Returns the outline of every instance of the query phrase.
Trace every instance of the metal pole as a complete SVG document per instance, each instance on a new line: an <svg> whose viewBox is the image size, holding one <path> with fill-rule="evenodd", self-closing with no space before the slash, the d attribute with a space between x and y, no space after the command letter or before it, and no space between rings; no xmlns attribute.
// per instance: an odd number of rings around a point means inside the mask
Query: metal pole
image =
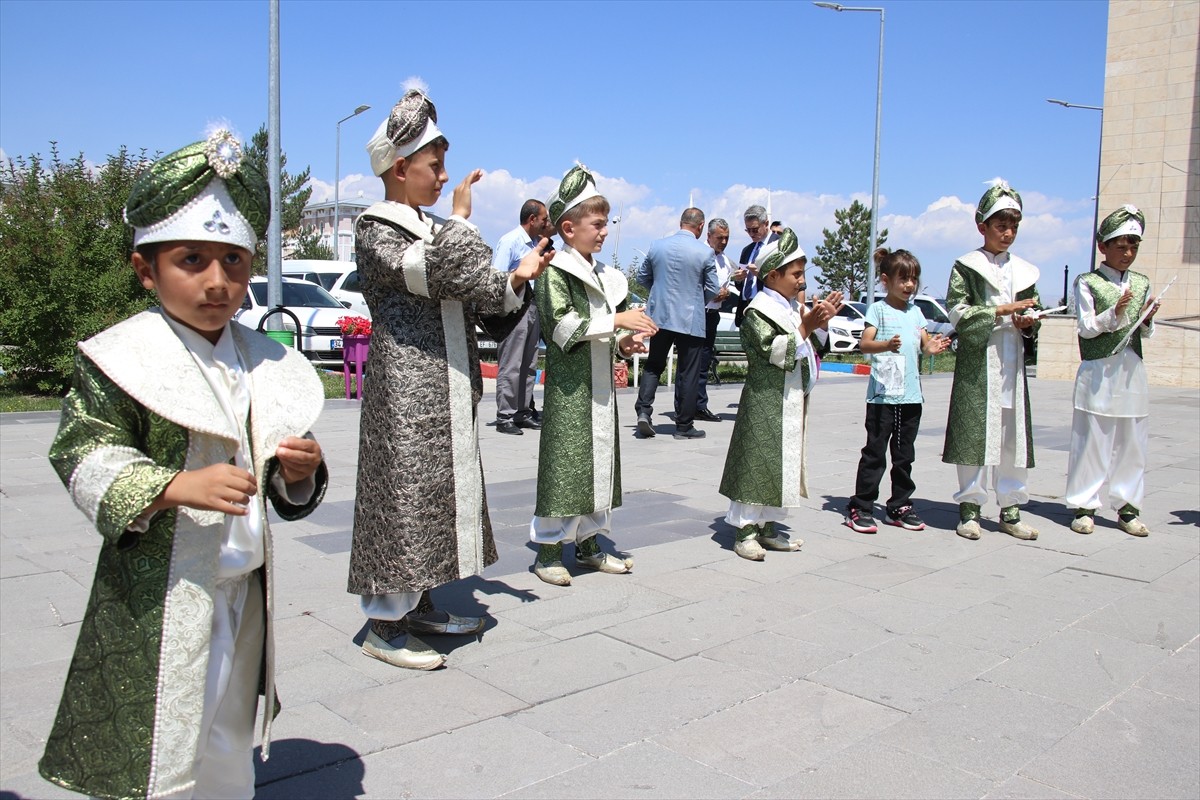
<svg viewBox="0 0 1200 800"><path fill-rule="evenodd" d="M1091 253L1090 268L1093 272L1096 269L1097 249L1095 242L1095 237L1098 231L1100 203L1101 183L1101 161L1103 148L1102 144L1103 134L1103 109L1100 107L1101 123L1101 140L1098 148L1097 165L1096 192L1092 234L1089 238L1091 241Z"/></svg>
<svg viewBox="0 0 1200 800"><path fill-rule="evenodd" d="M340 125L343 120L339 120L336 126L335 170L333 222L332 236L334 260L341 261L339 229L340 193Z"/></svg>
<svg viewBox="0 0 1200 800"><path fill-rule="evenodd" d="M1057 99L1047 98L1047 102L1069 108L1078 108L1099 111L1101 116L1100 137L1100 143L1098 148L1096 188L1092 233L1089 237L1091 248L1090 269L1094 271L1096 267L1097 250L1094 238L1098 229L1099 217L1101 182L1101 169L1103 145L1103 106L1077 104Z"/></svg>
<svg viewBox="0 0 1200 800"><path fill-rule="evenodd" d="M340 124L370 109L369 105L362 104L358 106L351 114L339 120L336 124L335 168L333 230L332 239L334 255L334 260L341 261L339 228L340 230Z"/></svg>
<svg viewBox="0 0 1200 800"><path fill-rule="evenodd" d="M878 245L878 207L882 101L883 61L885 19L885 9L881 7L848 7L834 2L813 2L816 6L840 12L847 11L878 12L880 16L880 24L877 87L877 97L875 131L869 251L867 255L866 274L866 303L874 302L876 278L874 260L874 253Z"/></svg>
<svg viewBox="0 0 1200 800"><path fill-rule="evenodd" d="M282 304L281 239L280 150L280 70L279 47L279 0L270 0L269 55L268 153L267 160L271 207L267 240L268 254L268 307L273 308ZM283 330L281 315L277 313L268 320L267 327L276 330Z"/></svg>
<svg viewBox="0 0 1200 800"><path fill-rule="evenodd" d="M880 7L880 29L877 86L877 99L875 131L871 222L869 251L867 255L867 283L868 303L874 302L876 278L874 256L878 240L878 218L879 174L881 127L884 35L884 10Z"/></svg>

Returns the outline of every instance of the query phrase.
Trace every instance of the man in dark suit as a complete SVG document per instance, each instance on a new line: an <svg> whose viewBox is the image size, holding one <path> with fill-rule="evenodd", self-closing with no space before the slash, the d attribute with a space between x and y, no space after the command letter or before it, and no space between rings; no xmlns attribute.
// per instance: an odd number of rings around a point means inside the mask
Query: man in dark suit
<svg viewBox="0 0 1200 800"><path fill-rule="evenodd" d="M732 279L740 292L740 296L735 314L735 324L740 326L746 306L757 292L760 287L753 265L759 251L764 244L777 239L778 235L770 232L770 224L766 209L760 205L751 205L744 213L745 230L751 239L751 243L742 249L739 259L739 269L733 273Z"/></svg>
<svg viewBox="0 0 1200 800"><path fill-rule="evenodd" d="M637 273L636 280L650 291L645 312L660 329L652 338L636 401L637 427L642 438L656 435L652 424L653 402L671 347L675 346L678 362L675 392L676 429L674 436L678 439L703 438L705 432L694 427L702 350L704 346L706 329L705 304L717 297L719 290L714 251L699 240L704 227L704 214L699 209L689 208L681 215L679 231L675 234L653 242Z"/></svg>

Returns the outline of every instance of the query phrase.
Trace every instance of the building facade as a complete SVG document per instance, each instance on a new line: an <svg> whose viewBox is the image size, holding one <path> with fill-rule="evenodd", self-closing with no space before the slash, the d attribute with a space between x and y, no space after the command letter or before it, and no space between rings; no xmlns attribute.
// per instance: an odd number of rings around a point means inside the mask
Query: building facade
<svg viewBox="0 0 1200 800"><path fill-rule="evenodd" d="M1152 384L1200 387L1200 81L1200 3L1195 0L1110 0L1100 163L1100 217L1128 202L1145 212L1147 233L1134 268L1148 275L1156 292L1174 279L1157 316L1157 333L1146 349L1146 367ZM1061 318L1044 323L1039 346L1039 378L1073 379L1079 360L1073 321ZM1055 293L1042 286L1044 295Z"/></svg>
<svg viewBox="0 0 1200 800"><path fill-rule="evenodd" d="M340 199L338 204L337 245L334 244L334 204L333 200L308 204L304 209L301 216L301 226L314 228L321 238L321 242L334 251L336 260L355 261L354 225L358 216L371 205L372 201L359 197Z"/></svg>

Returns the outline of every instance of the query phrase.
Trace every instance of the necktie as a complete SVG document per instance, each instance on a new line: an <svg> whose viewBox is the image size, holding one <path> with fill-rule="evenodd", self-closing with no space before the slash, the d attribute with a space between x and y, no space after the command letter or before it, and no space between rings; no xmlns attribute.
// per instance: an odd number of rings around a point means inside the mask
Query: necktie
<svg viewBox="0 0 1200 800"><path fill-rule="evenodd" d="M745 300L749 301L757 292L757 279L752 273L748 273L745 280L743 293ZM748 263L753 264L761 246L761 242L755 242L748 258Z"/></svg>

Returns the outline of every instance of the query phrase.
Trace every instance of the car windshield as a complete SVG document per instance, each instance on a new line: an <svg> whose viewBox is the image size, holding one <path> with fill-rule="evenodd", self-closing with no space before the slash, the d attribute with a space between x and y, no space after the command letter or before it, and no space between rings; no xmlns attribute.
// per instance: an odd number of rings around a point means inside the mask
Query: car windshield
<svg viewBox="0 0 1200 800"><path fill-rule="evenodd" d="M864 304L851 301L844 303L842 307L837 311L837 316L848 318L852 320L859 320L865 318L865 309Z"/></svg>
<svg viewBox="0 0 1200 800"><path fill-rule="evenodd" d="M293 307L324 308L344 308L338 301L323 288L314 284L302 281L282 282L282 302L284 306ZM256 301L256 305L267 306L267 281L252 283L250 287Z"/></svg>
<svg viewBox="0 0 1200 800"><path fill-rule="evenodd" d="M914 302L928 321L939 323L949 323L949 319L939 306L935 302L925 299L916 299Z"/></svg>

